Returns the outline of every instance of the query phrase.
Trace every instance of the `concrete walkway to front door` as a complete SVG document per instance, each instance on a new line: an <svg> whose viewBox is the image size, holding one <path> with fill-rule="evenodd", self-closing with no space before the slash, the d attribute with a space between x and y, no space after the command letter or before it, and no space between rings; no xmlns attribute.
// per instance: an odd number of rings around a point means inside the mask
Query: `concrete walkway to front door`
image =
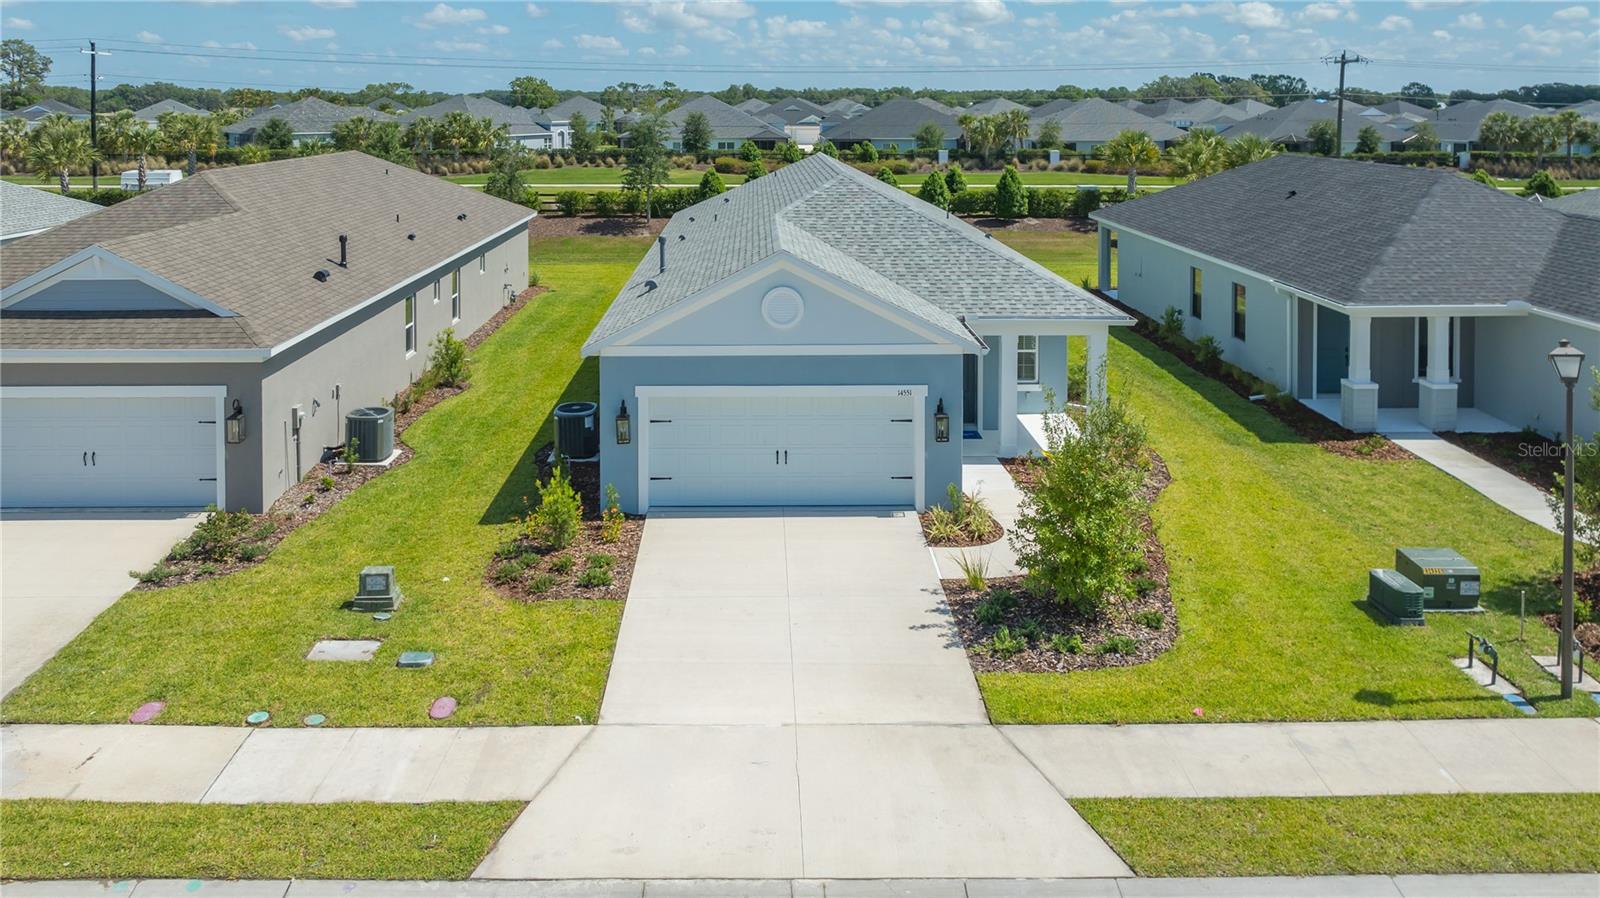
<svg viewBox="0 0 1600 898"><path fill-rule="evenodd" d="M915 513L897 510L792 508L652 512L646 526L600 716L601 724L984 724L988 718L949 613Z"/></svg>
<svg viewBox="0 0 1600 898"><path fill-rule="evenodd" d="M1466 484L1502 507L1529 521L1554 532L1560 532L1545 493L1503 469L1434 434L1384 432L1386 436L1399 446Z"/></svg>

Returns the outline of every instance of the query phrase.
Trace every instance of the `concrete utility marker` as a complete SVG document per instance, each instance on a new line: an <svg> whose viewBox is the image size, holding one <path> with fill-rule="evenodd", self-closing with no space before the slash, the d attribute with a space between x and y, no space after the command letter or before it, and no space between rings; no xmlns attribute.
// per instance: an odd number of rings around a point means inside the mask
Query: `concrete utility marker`
<svg viewBox="0 0 1600 898"><path fill-rule="evenodd" d="M204 881L200 880L72 881L8 884L6 898L46 898L112 896L123 898L163 898L192 895L225 898L362 898L366 896L458 896L468 898L746 898L1068 898L1398 898L1591 898L1600 892L1600 874L1477 874L1473 875L1432 875L1153 879L1117 878L1065 880L999 879L829 880L819 879L739 880L687 879L653 880L507 880L491 882L412 882L317 880Z"/></svg>

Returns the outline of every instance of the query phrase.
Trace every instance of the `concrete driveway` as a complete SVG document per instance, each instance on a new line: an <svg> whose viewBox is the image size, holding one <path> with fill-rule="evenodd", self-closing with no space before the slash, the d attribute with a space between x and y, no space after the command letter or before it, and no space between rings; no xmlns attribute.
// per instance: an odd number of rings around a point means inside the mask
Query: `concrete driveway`
<svg viewBox="0 0 1600 898"><path fill-rule="evenodd" d="M105 511L21 511L0 513L0 695L8 694L48 660L135 583L128 571L148 569L177 542L190 534L203 513L175 510L115 510Z"/></svg>

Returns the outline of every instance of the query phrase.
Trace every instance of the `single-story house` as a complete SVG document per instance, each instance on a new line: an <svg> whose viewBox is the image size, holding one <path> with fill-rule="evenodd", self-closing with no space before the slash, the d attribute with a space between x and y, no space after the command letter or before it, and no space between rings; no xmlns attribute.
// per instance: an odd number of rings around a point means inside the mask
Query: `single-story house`
<svg viewBox="0 0 1600 898"><path fill-rule="evenodd" d="M1337 101L1312 98L1287 105L1230 125L1218 132L1225 137L1233 140L1245 134L1256 134L1269 141L1298 151L1307 151L1311 148L1310 128L1322 120L1333 124L1339 117ZM1342 122L1342 156L1355 151L1361 128L1370 126L1378 130L1381 149L1399 151L1414 136L1408 131L1413 122L1398 118L1398 125L1387 118L1375 119L1364 114L1369 107L1346 99Z"/></svg>
<svg viewBox="0 0 1600 898"><path fill-rule="evenodd" d="M895 98L856 116L822 129L822 135L842 148L870 141L878 149L896 148L910 151L917 146L915 135L919 128L930 122L940 127L945 134L943 149L956 149L963 133L957 114L946 106L928 98Z"/></svg>
<svg viewBox="0 0 1600 898"><path fill-rule="evenodd" d="M200 115L208 115L206 111L170 98L158 101L135 111L134 116L137 120L150 123L157 123L162 115L166 113Z"/></svg>
<svg viewBox="0 0 1600 898"><path fill-rule="evenodd" d="M741 111L709 95L700 95L683 103L666 114L664 140L668 148L674 150L682 150L681 129L688 116L697 112L705 115L711 130L710 148L712 152L729 152L738 150L746 141L753 141L760 149L769 150L791 140L783 127Z"/></svg>
<svg viewBox="0 0 1600 898"><path fill-rule="evenodd" d="M732 105L735 109L753 115L765 110L771 103L767 100L756 98L751 98Z"/></svg>
<svg viewBox="0 0 1600 898"><path fill-rule="evenodd" d="M1570 215L1577 215L1600 219L1600 189L1590 188L1573 191L1560 198L1548 199L1537 197L1533 199L1549 207ZM1599 246L1596 253L1600 253Z"/></svg>
<svg viewBox="0 0 1600 898"><path fill-rule="evenodd" d="M101 210L99 205L59 194L56 192L0 180L0 244L30 236L67 222Z"/></svg>
<svg viewBox="0 0 1600 898"><path fill-rule="evenodd" d="M1140 313L1159 318L1168 308L1180 309L1188 337L1212 336L1230 360L1353 431L1515 431L1527 426L1548 434L1564 429L1563 392L1545 357L1563 337L1600 361L1600 220L1572 215L1483 186L1454 172L1308 156L1282 155L1093 213L1100 226L1099 284ZM1600 412L1580 401L1576 426L1582 434L1600 430Z"/></svg>
<svg viewBox="0 0 1600 898"><path fill-rule="evenodd" d="M1431 122L1439 138L1439 146L1442 151L1461 153L1483 148L1480 139L1482 120L1492 113L1501 112L1509 114L1519 119L1525 119L1546 113L1530 105L1503 99L1487 101L1474 100L1453 104L1443 109L1435 111L1426 119Z"/></svg>
<svg viewBox="0 0 1600 898"><path fill-rule="evenodd" d="M486 97L471 95L457 95L431 105L412 110L400 116L399 120L404 125L425 117L437 124L452 113L464 113L476 120L487 119L496 126L505 126L510 140L530 149L548 149L553 146L554 136L551 129L536 121L532 110L507 105Z"/></svg>
<svg viewBox="0 0 1600 898"><path fill-rule="evenodd" d="M15 117L23 119L29 129L37 125L41 120L50 115L60 114L75 120L86 120L90 117L88 112L58 100L44 99L32 104L0 113L0 117L7 118Z"/></svg>
<svg viewBox="0 0 1600 898"><path fill-rule="evenodd" d="M1054 102L1039 109L1049 108L1049 112L1036 112L1031 121L1030 144L1037 140L1044 122L1053 122L1059 127L1062 146L1082 152L1089 151L1113 139L1122 132L1130 130L1144 132L1159 147L1166 148L1186 137L1186 132L1179 128L1136 111L1100 98L1092 98L1058 105Z"/></svg>
<svg viewBox="0 0 1600 898"><path fill-rule="evenodd" d="M989 116L1017 110L1031 111L1029 107L1004 97L995 97L976 102L958 111L959 113L980 116Z"/></svg>
<svg viewBox="0 0 1600 898"><path fill-rule="evenodd" d="M808 151L821 140L821 124L827 113L818 105L799 97L789 97L775 102L751 114L785 131L791 141Z"/></svg>
<svg viewBox="0 0 1600 898"><path fill-rule="evenodd" d="M818 154L675 214L582 347L584 356L599 358L601 424L600 477L617 488L623 509L637 514L661 506L882 505L922 508L944 502L947 485L960 482L963 455L1011 455L1023 444L1021 413L1042 411L1045 388L1066 399L1069 337L1085 339L1092 397L1105 396L1104 364L1109 327L1130 324L1131 318L981 231L833 158Z"/></svg>
<svg viewBox="0 0 1600 898"><path fill-rule="evenodd" d="M1369 110L1388 117L1390 121L1401 119L1414 122L1432 118L1436 110L1430 106L1425 106L1403 100L1393 100L1370 107Z"/></svg>
<svg viewBox="0 0 1600 898"><path fill-rule="evenodd" d="M576 95L543 110L529 109L534 121L549 129L552 134L552 148L565 149L572 146L572 123L574 114L581 114L586 129L593 131L603 127L605 107L586 96Z"/></svg>
<svg viewBox="0 0 1600 898"><path fill-rule="evenodd" d="M345 106L334 104L315 96L308 96L297 101L260 108L246 117L221 129L229 146L239 146L253 141L257 131L269 121L275 118L284 120L291 128L295 146L306 142L331 141L335 125L354 118L363 117L376 121L388 118L387 114L365 106Z"/></svg>
<svg viewBox="0 0 1600 898"><path fill-rule="evenodd" d="M869 107L857 101L847 98L841 98L822 105L825 119L843 120L854 117L868 111Z"/></svg>
<svg viewBox="0 0 1600 898"><path fill-rule="evenodd" d="M447 326L464 336L483 324L528 284L528 209L363 154L346 152L207 171L0 248L0 416L3 420L0 507L206 506L262 511L345 439L344 415L359 407L383 405L426 370L430 341Z"/></svg>

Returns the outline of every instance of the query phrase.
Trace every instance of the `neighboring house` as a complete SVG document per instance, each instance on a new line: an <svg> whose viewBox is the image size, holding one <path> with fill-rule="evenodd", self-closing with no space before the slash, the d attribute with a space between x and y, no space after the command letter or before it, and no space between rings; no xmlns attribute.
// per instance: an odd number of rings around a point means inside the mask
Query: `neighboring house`
<svg viewBox="0 0 1600 898"><path fill-rule="evenodd" d="M1115 103L1098 98L1087 98L1078 101L1057 105L1061 101L1054 101L1039 108L1048 112L1036 112L1032 118L1030 145L1038 137L1041 126L1047 121L1053 121L1059 126L1061 143L1065 148L1083 152L1090 151L1127 130L1142 131L1163 149L1184 138L1186 131Z"/></svg>
<svg viewBox="0 0 1600 898"><path fill-rule="evenodd" d="M834 144L843 147L869 142L879 149L896 148L907 151L916 147L915 133L922 125L932 122L945 131L944 149L955 149L962 135L957 115L947 107L927 98L896 98L830 127L824 127L822 133Z"/></svg>
<svg viewBox="0 0 1600 898"><path fill-rule="evenodd" d="M1280 107L1231 125L1220 131L1222 136L1232 140L1246 133L1256 134L1273 143L1298 151L1309 151L1311 147L1310 129L1318 121L1335 123L1339 116L1337 101L1312 98ZM1346 99L1344 106L1341 155L1354 153L1362 127L1372 126L1379 132L1381 150L1400 150L1413 135L1407 130L1412 123L1403 121L1404 128L1363 115L1368 107Z"/></svg>
<svg viewBox="0 0 1600 898"><path fill-rule="evenodd" d="M682 104L666 114L666 132L664 136L669 149L682 150L681 129L686 118L695 111L705 115L711 128L711 151L726 152L737 150L746 141L752 141L763 150L771 149L791 140L783 128L741 111L709 95L700 95Z"/></svg>
<svg viewBox="0 0 1600 898"><path fill-rule="evenodd" d="M208 112L173 99L163 99L133 112L136 120L152 123L157 123L161 115L171 113L175 114L208 115Z"/></svg>
<svg viewBox="0 0 1600 898"><path fill-rule="evenodd" d="M55 192L0 180L0 244L36 234L56 226L101 210L99 205L61 195Z"/></svg>
<svg viewBox="0 0 1600 898"><path fill-rule="evenodd" d="M2 117L17 117L25 120L29 129L35 126L45 117L54 114L60 114L76 120L86 120L90 117L88 112L63 102L52 99L46 99L17 109L6 111Z"/></svg>
<svg viewBox="0 0 1600 898"><path fill-rule="evenodd" d="M217 506L261 512L345 438L343 415L359 407L385 404L426 370L430 341L447 326L464 336L482 325L528 284L528 209L360 153L335 153L209 171L0 248L0 415L5 422L0 504L7 507ZM236 413L245 425L242 442L227 443L225 421Z"/></svg>
<svg viewBox="0 0 1600 898"><path fill-rule="evenodd" d="M1046 387L1065 401L1069 336L1085 338L1092 396L1105 396L1104 363L1109 327L1132 323L1126 315L968 224L823 154L813 156L676 214L632 274L582 348L584 356L599 358L602 481L616 486L624 510L636 514L661 506L748 505L882 505L923 508L945 502L946 486L960 483L963 454L1012 454L1019 444L1019 411L1040 411ZM626 408L630 439L619 441L617 420ZM936 420L941 411L948 416L948 441L941 440Z"/></svg>
<svg viewBox="0 0 1600 898"><path fill-rule="evenodd" d="M1563 392L1544 356L1563 338L1600 359L1600 267L1594 264L1600 220L1559 212L1471 181L1452 171L1285 154L1093 213L1100 226L1099 283L1107 288L1114 268L1118 300L1156 318L1169 308L1180 309L1188 337L1212 336L1222 348L1224 357L1352 430L1517 430L1527 426L1548 434L1564 429ZM1581 401L1576 426L1582 434L1600 430L1600 413Z"/></svg>
<svg viewBox="0 0 1600 898"><path fill-rule="evenodd" d="M827 119L833 119L840 120L852 118L868 111L869 107L857 101L846 98L842 98L821 105Z"/></svg>
<svg viewBox="0 0 1600 898"><path fill-rule="evenodd" d="M434 104L410 111L399 117L403 126L425 116L437 124L453 112L462 112L475 119L489 119L495 126L505 126L510 140L530 149L550 149L554 142L554 135L551 129L535 120L534 112L520 107L506 105L487 97L468 95L458 95Z"/></svg>
<svg viewBox="0 0 1600 898"><path fill-rule="evenodd" d="M792 141L807 151L820 141L822 120L828 114L818 105L799 97L789 97L775 102L752 114L774 126L783 129Z"/></svg>
<svg viewBox="0 0 1600 898"><path fill-rule="evenodd" d="M1508 113L1517 118L1524 119L1544 113L1537 108L1509 100L1497 99L1489 101L1468 101L1452 105L1435 112L1428 118L1438 135L1440 150L1453 153L1462 153L1481 148L1479 141L1479 133L1483 119L1492 113L1501 112Z"/></svg>
<svg viewBox="0 0 1600 898"><path fill-rule="evenodd" d="M1389 117L1391 121L1397 118L1414 122L1432 118L1436 109L1423 106L1402 100L1393 100L1369 108Z"/></svg>
<svg viewBox="0 0 1600 898"><path fill-rule="evenodd" d="M386 96L371 101L366 104L367 108L394 115L402 115L410 110L392 97Z"/></svg>
<svg viewBox="0 0 1600 898"><path fill-rule="evenodd" d="M293 133L293 144L298 145L306 142L331 141L334 125L362 116L375 121L386 119L388 115L365 106L343 106L334 104L315 96L309 96L297 101L261 108L244 118L221 129L229 146L239 146L253 141L258 130L272 119L278 118L288 123Z"/></svg>
<svg viewBox="0 0 1600 898"><path fill-rule="evenodd" d="M1569 215L1574 215L1600 219L1600 189L1590 188L1574 191L1560 198L1548 199L1540 198L1543 205ZM1596 252L1600 254L1600 247L1596 247Z"/></svg>
<svg viewBox="0 0 1600 898"><path fill-rule="evenodd" d="M961 114L969 114L979 116L997 115L1009 111L1017 110L1030 111L1029 107L1003 97L997 97L976 102L965 108L957 111Z"/></svg>
<svg viewBox="0 0 1600 898"><path fill-rule="evenodd" d="M768 101L757 98L753 98L742 101L738 104L734 104L734 108L751 115L755 115L765 110L771 103Z"/></svg>

